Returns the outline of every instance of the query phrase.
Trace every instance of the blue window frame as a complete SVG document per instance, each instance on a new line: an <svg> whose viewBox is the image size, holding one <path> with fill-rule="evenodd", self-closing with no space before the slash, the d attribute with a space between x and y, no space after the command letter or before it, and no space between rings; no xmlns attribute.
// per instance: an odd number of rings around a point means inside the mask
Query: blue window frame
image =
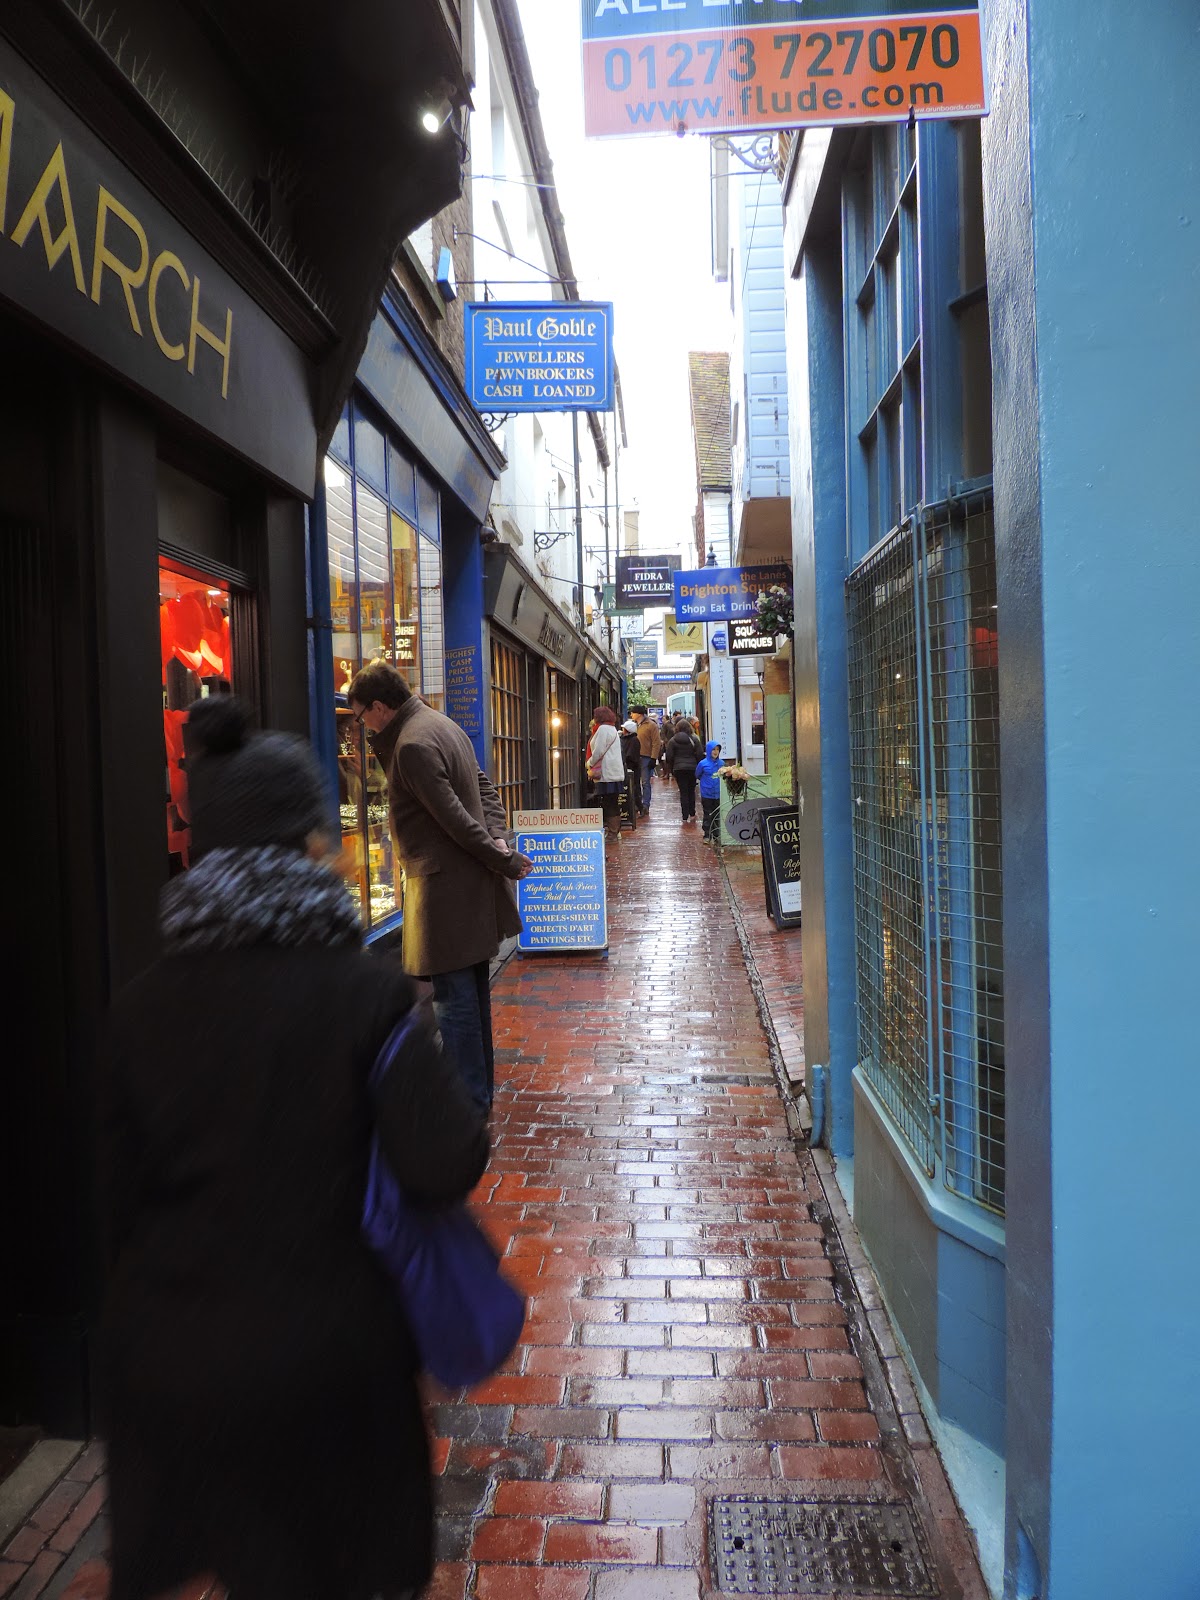
<svg viewBox="0 0 1200 1600"><path fill-rule="evenodd" d="M369 929L387 928L402 910L402 882L391 848L385 777L345 699L355 672L371 659L386 659L399 668L434 706L442 708L444 692L440 499L436 485L422 475L373 411L352 397L338 423L325 464L323 501L310 521L311 593L328 603L329 629L326 659L312 677L319 694L313 721L322 731L316 743L327 755L338 799L346 873Z"/></svg>
<svg viewBox="0 0 1200 1600"><path fill-rule="evenodd" d="M864 131L856 141L842 189L847 482L848 615L860 1062L920 1163L957 1193L997 1211L1004 1205L1004 1076L997 644L990 482L990 375L978 124L929 124Z"/></svg>

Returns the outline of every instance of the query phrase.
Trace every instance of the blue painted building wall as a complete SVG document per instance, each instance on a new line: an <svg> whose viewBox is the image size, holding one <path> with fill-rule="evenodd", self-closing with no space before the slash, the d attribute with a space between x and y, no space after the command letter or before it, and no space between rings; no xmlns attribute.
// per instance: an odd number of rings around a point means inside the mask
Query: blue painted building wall
<svg viewBox="0 0 1200 1600"><path fill-rule="evenodd" d="M821 223L812 221L828 145L827 135L809 135L791 176L785 246L793 574L796 618L793 646L796 705L795 760L801 822L804 924L805 1041L810 1097L820 1093L826 1143L835 1156L847 1160L853 1153L853 1080L857 1045L854 966L853 881L846 620L844 589L846 570L846 472L840 233L836 210ZM828 1069L824 1082L812 1071L817 1065Z"/></svg>
<svg viewBox="0 0 1200 1600"><path fill-rule="evenodd" d="M995 111L984 132L993 336L1006 864L1005 902L1010 1103L1009 1595L1066 1600L1122 1595L1157 1600L1197 1593L1194 1441L1200 1421L1200 1282L1194 1269L1195 1149L1200 1093L1192 993L1200 921L1200 846L1194 801L1200 786L1200 549L1195 518L1200 476L1200 121L1200 16L1191 4L1130 8L1103 0L1082 12L1072 0L996 0L986 13Z"/></svg>
<svg viewBox="0 0 1200 1600"><path fill-rule="evenodd" d="M735 521L744 499L786 497L790 490L783 254L783 218L780 186L774 173L754 174L739 171L729 179L736 207L736 246L732 263L732 285L736 327L731 363L731 395L739 410L740 425L734 438Z"/></svg>

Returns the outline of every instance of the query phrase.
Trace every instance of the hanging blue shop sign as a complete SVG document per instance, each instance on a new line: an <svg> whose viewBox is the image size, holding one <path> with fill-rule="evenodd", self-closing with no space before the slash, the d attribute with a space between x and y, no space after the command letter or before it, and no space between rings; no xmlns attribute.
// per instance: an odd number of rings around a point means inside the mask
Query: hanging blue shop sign
<svg viewBox="0 0 1200 1600"><path fill-rule="evenodd" d="M658 644L656 639L638 640L633 643L633 665L635 671L647 670L653 673L658 665Z"/></svg>
<svg viewBox="0 0 1200 1600"><path fill-rule="evenodd" d="M692 680L690 673L654 673L652 681L656 684L690 684Z"/></svg>
<svg viewBox="0 0 1200 1600"><path fill-rule="evenodd" d="M600 811L572 813L525 813L551 825L523 829L518 815L515 849L533 860L532 872L517 883L518 906L523 926L517 942L520 953L605 949L608 942L607 930L604 837ZM553 826L555 819L564 825Z"/></svg>
<svg viewBox="0 0 1200 1600"><path fill-rule="evenodd" d="M757 597L760 591L777 584L791 588L792 576L790 564L785 561L771 564L727 569L712 567L676 572L674 576L674 611L678 621L720 621L743 620L757 617Z"/></svg>
<svg viewBox="0 0 1200 1600"><path fill-rule="evenodd" d="M490 413L527 412L608 411L614 409L613 316L611 304L569 301L511 303L492 301L465 305L466 382L471 402L481 411Z"/></svg>

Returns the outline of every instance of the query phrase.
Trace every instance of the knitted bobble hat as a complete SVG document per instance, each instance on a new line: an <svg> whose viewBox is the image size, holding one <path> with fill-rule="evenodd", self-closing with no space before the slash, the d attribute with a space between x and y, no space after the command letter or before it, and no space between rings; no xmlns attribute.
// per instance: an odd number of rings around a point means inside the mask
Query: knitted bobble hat
<svg viewBox="0 0 1200 1600"><path fill-rule="evenodd" d="M309 746L299 737L279 732L253 732L251 707L235 696L206 697L193 707L183 728L193 842L197 854L216 849L258 848L275 845L303 850L310 833L330 827L328 809L318 769Z"/></svg>

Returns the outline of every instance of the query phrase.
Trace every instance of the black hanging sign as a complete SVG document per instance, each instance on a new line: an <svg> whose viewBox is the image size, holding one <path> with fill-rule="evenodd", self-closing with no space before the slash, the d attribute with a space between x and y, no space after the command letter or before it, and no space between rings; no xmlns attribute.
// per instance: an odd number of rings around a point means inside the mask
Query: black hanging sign
<svg viewBox="0 0 1200 1600"><path fill-rule="evenodd" d="M774 656L776 648L776 639L774 635L762 633L755 621L734 621L729 624L728 652L731 657L747 657L761 655Z"/></svg>
<svg viewBox="0 0 1200 1600"><path fill-rule="evenodd" d="M762 842L762 856L767 911L779 930L801 926L801 882L800 819L798 809L765 809L760 812L759 820Z"/></svg>
<svg viewBox="0 0 1200 1600"><path fill-rule="evenodd" d="M616 557L616 599L618 607L635 607L670 606L673 594L673 574L680 569L681 558L677 555L622 555Z"/></svg>

